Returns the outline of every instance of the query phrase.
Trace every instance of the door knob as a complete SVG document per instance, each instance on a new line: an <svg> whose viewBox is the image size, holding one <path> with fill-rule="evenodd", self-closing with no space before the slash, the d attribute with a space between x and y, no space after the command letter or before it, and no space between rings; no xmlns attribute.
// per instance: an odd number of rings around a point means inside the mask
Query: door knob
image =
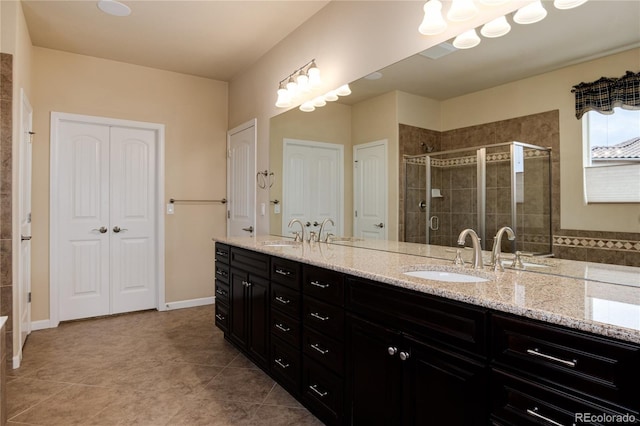
<svg viewBox="0 0 640 426"><path fill-rule="evenodd" d="M118 233L122 231L126 231L129 229L123 228L118 227L120 226L116 226L113 228L113 232L116 233ZM106 233L106 230L105 231Z"/></svg>
<svg viewBox="0 0 640 426"><path fill-rule="evenodd" d="M399 353L399 356L402 361L405 361L410 358L410 353L404 351Z"/></svg>
<svg viewBox="0 0 640 426"><path fill-rule="evenodd" d="M392 346L391 346L387 348L387 350L388 354L392 356L396 354L397 352L397 348Z"/></svg>
<svg viewBox="0 0 640 426"><path fill-rule="evenodd" d="M21 241L30 241L32 238L32 236L27 236L21 235Z"/></svg>
<svg viewBox="0 0 640 426"><path fill-rule="evenodd" d="M92 229L92 231L96 231L101 233L102 234L106 233L109 230L106 227L102 226L101 228L97 229Z"/></svg>
<svg viewBox="0 0 640 426"><path fill-rule="evenodd" d="M249 232L253 232L253 226L249 226L248 228L242 228L242 230Z"/></svg>
<svg viewBox="0 0 640 426"><path fill-rule="evenodd" d="M373 226L379 228L383 228L384 226L384 225L382 222L378 224L374 224Z"/></svg>

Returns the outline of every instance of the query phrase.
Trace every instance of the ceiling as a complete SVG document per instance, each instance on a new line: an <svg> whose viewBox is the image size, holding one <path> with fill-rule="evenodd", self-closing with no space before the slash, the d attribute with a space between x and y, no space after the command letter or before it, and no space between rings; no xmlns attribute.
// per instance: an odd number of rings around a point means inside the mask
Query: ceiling
<svg viewBox="0 0 640 426"><path fill-rule="evenodd" d="M512 16L507 17L512 27L511 32L501 38L489 39L483 37L479 46L465 50L458 50L438 59L430 59L421 55L415 55L381 70L382 78L375 80L360 79L351 85L352 95L341 99L340 103L353 104L373 96L395 90L411 93L437 100L444 100L558 69L566 66L635 47L640 47L640 0L591 0L577 8L569 10L559 10L553 7L551 1L544 1L548 14L545 19L535 24L521 25L513 23ZM640 71L640 54L637 63L629 65L629 70Z"/></svg>
<svg viewBox="0 0 640 426"><path fill-rule="evenodd" d="M93 0L42 1L22 0L24 13L33 45L48 48L214 79L227 82L234 76L254 63L285 37L327 4L330 0L263 1L177 0L121 0L133 10L129 17L114 17L101 12Z"/></svg>

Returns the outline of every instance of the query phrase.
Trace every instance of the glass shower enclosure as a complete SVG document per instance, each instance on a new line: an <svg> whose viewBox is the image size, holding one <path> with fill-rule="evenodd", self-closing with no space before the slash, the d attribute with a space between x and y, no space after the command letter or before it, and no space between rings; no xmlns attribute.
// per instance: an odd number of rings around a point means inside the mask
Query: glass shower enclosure
<svg viewBox="0 0 640 426"><path fill-rule="evenodd" d="M515 141L504 143L403 157L403 166L405 175L404 202L404 241L456 247L459 233L466 228L472 228L478 233L483 249L490 250L497 230L504 226L510 226L517 234L514 243L504 238L502 243L504 252L524 251L539 255L551 254L552 248L551 207L551 149Z"/></svg>

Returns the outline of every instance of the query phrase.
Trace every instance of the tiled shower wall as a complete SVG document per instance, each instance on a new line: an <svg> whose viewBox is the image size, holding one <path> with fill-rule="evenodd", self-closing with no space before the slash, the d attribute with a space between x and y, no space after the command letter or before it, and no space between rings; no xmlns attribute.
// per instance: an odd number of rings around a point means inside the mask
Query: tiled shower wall
<svg viewBox="0 0 640 426"><path fill-rule="evenodd" d="M0 316L8 316L6 327L6 344L7 362L12 363L13 345L13 331L12 308L13 304L12 277L12 127L12 108L13 88L12 65L12 55L0 52Z"/></svg>
<svg viewBox="0 0 640 426"><path fill-rule="evenodd" d="M404 170L402 162L403 154L414 155L424 153L421 144L428 140L436 152L455 149L476 147L512 141L517 141L551 148L551 191L551 219L553 240L552 253L559 258L636 266L640 266L640 233L624 233L560 229L560 205L559 112L555 110L516 118L442 132L433 131L400 124L399 131L400 170ZM408 241L419 242L420 230L427 226L424 213L421 220L416 210L416 215L411 224L406 223ZM404 211L404 176L401 172L400 187L399 238L403 239L405 234ZM533 229L541 218L529 217L529 227L522 228L525 233L535 234ZM538 216L535 203L529 206L528 212ZM414 208L413 202L407 207L410 214ZM536 238L531 236L530 243L535 244ZM417 233L414 229L416 223L419 227ZM491 245L490 237L486 244Z"/></svg>

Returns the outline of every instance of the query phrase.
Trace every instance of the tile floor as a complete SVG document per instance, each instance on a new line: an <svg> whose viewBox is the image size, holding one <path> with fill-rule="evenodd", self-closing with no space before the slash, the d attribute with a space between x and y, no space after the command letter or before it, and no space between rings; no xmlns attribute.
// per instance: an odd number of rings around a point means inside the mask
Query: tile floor
<svg viewBox="0 0 640 426"><path fill-rule="evenodd" d="M151 426L172 425L323 425L277 384L224 340L222 333L215 326L213 305L165 312L149 311L118 316L64 323L57 328L32 332L27 342L21 368L7 371L7 405L9 425L147 425Z"/></svg>

